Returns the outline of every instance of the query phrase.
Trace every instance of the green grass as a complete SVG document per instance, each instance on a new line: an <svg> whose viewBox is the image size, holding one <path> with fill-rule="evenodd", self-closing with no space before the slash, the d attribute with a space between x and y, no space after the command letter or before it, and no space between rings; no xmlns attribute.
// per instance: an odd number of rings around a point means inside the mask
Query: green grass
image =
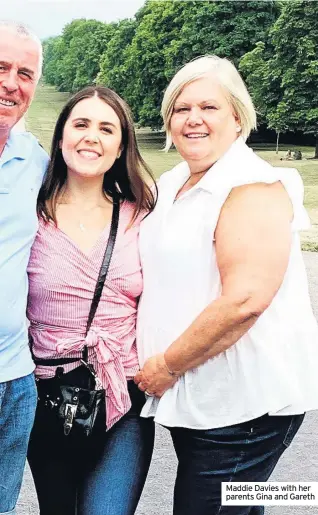
<svg viewBox="0 0 318 515"><path fill-rule="evenodd" d="M301 175L305 186L305 206L308 211L312 224L311 230L301 233L303 250L318 251L318 160L307 160L314 155L314 148L289 145L281 145L277 156L274 145L265 145L255 145L254 149L258 155L275 166L281 166L293 168L297 168ZM54 125L63 105L69 97L68 93L57 92L53 87L40 84L33 102L28 112L27 119L27 129L36 135L45 149L49 152ZM162 151L164 142L162 133L154 133L141 128L137 133L140 150L143 156L157 178L165 171L170 169L182 159L174 149L166 153ZM296 148L301 150L303 155L303 161L280 161L285 155L289 147L292 151Z"/></svg>
<svg viewBox="0 0 318 515"><path fill-rule="evenodd" d="M28 111L26 121L27 129L37 136L44 148L49 152L50 148L53 131L57 118L64 104L69 97L69 93L64 93L58 92L52 87L39 83L35 97Z"/></svg>

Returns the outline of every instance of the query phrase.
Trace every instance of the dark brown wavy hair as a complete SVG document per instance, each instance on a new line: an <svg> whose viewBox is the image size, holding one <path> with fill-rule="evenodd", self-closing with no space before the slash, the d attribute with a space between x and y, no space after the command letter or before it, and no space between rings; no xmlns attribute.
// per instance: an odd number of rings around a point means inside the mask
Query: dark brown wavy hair
<svg viewBox="0 0 318 515"><path fill-rule="evenodd" d="M38 215L46 221L57 223L56 216L56 209L57 199L66 181L67 175L67 168L59 144L63 137L64 126L74 106L82 100L96 96L102 100L114 110L120 121L122 133L121 154L104 176L103 187L104 193L111 198L117 197L121 200L127 200L133 202L135 207L131 221L131 225L142 211L150 212L154 208L157 195L157 187L151 171L141 156L138 148L131 111L125 101L109 88L101 86L89 86L74 94L67 102L59 116L54 131L51 148L50 162L38 197L37 208ZM147 175L150 180L150 186L145 179ZM155 186L152 190L151 185Z"/></svg>

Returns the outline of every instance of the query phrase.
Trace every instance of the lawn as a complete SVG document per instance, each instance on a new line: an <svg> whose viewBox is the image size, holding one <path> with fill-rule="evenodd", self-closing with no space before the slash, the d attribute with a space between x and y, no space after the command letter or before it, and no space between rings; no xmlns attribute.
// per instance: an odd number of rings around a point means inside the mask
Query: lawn
<svg viewBox="0 0 318 515"><path fill-rule="evenodd" d="M294 151L294 146L288 145L280 146L280 152L276 154L274 146L266 145L258 145L253 148L259 156L276 166L284 166L298 169L304 182L305 188L305 206L309 213L312 223L311 229L302 233L302 246L304 250L318 251L318 161L308 159L314 155L313 147L297 147L303 153L303 161L280 161L280 158L285 156L288 147ZM36 135L45 149L49 152L52 133L57 117L69 94L58 92L52 87L40 84L35 98L28 112L27 119L27 129ZM182 159L175 150L171 150L167 153L162 152L163 144L162 134L140 129L137 134L139 144L142 155L153 171L155 176L159 177L163 172L170 169Z"/></svg>

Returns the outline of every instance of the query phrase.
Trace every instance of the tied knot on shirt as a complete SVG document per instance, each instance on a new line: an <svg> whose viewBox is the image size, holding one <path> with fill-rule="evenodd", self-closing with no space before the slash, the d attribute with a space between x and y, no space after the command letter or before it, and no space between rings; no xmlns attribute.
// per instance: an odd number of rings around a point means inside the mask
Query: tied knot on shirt
<svg viewBox="0 0 318 515"><path fill-rule="evenodd" d="M119 358L120 352L120 342L113 336L104 329L102 330L97 328L91 327L86 336L81 337L77 336L65 339L57 344L56 350L59 354L81 351L85 345L89 348L94 348L98 362L101 363L106 364Z"/></svg>

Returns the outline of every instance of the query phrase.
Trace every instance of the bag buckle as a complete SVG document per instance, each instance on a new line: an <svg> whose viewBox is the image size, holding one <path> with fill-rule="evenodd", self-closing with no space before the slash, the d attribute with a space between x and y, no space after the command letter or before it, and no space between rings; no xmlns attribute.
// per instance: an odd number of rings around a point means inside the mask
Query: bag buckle
<svg viewBox="0 0 318 515"><path fill-rule="evenodd" d="M64 430L64 434L67 436L70 432L72 428L74 419L77 409L77 404L71 404L67 403L65 407L65 413Z"/></svg>
<svg viewBox="0 0 318 515"><path fill-rule="evenodd" d="M102 382L101 382L99 378L95 373L95 390L102 390L103 388Z"/></svg>
<svg viewBox="0 0 318 515"><path fill-rule="evenodd" d="M92 364L87 363L84 359L81 359L80 362L85 366L86 366L94 378L95 380L95 385L94 390L102 390L103 388L102 382L101 381L97 375Z"/></svg>

